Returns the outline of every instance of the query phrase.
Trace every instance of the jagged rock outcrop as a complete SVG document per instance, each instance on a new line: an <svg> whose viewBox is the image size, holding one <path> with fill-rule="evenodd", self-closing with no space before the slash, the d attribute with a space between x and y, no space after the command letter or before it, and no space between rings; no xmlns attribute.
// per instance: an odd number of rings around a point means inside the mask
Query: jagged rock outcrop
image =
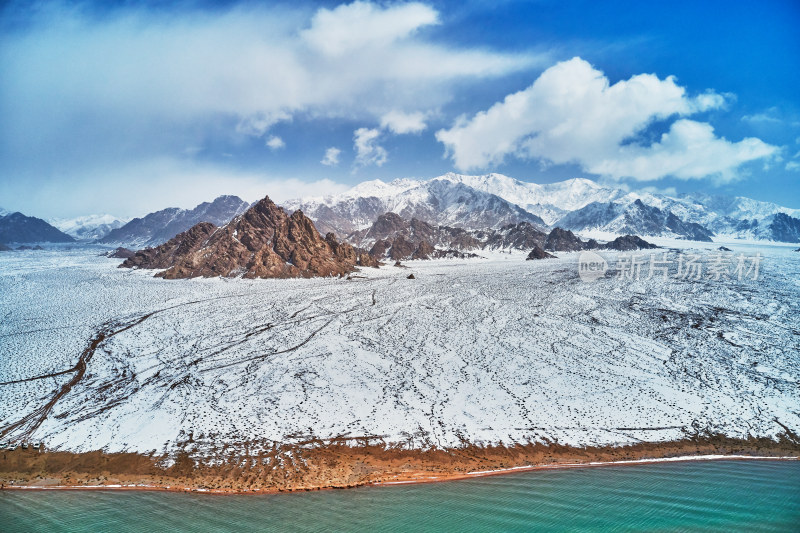
<svg viewBox="0 0 800 533"><path fill-rule="evenodd" d="M537 260L544 259L555 258L557 257L545 251L538 245L534 245L533 249L531 251L526 258L526 260Z"/></svg>
<svg viewBox="0 0 800 533"><path fill-rule="evenodd" d="M536 246L543 247L547 237L547 233L542 232L538 228L527 222L522 222L515 224L511 224L504 226L497 230L486 230L473 232L474 238L482 243L482 248L497 249L519 249L521 250L530 249Z"/></svg>
<svg viewBox="0 0 800 533"><path fill-rule="evenodd" d="M168 279L217 276L255 278L280 278L342 275L352 271L358 266L378 266L375 259L345 243L338 242L332 234L322 237L308 218L299 210L290 215L266 197L222 228L215 228L211 223L200 223L157 248L142 250L120 266L127 267L154 268L167 269L157 275Z"/></svg>
<svg viewBox="0 0 800 533"><path fill-rule="evenodd" d="M346 240L357 246L375 248L377 253L382 247L387 250L396 238L400 236L413 243L419 243L424 241L433 246L439 248L472 249L481 247L481 243L467 230L445 226L435 226L415 218L409 221L392 212L388 212L379 216L370 228L349 234ZM381 257L383 252L376 254Z"/></svg>
<svg viewBox="0 0 800 533"><path fill-rule="evenodd" d="M603 249L621 251L632 251L642 249L653 249L658 248L658 246L648 242L635 235L626 235L617 238L601 246Z"/></svg>
<svg viewBox="0 0 800 533"><path fill-rule="evenodd" d="M781 242L800 242L800 219L792 217L784 213L776 213L772 221L767 227L769 237L773 240Z"/></svg>
<svg viewBox="0 0 800 533"><path fill-rule="evenodd" d="M197 224L188 230L177 235L165 243L153 248L147 248L137 251L134 255L123 262L119 267L126 268L132 268L165 269L174 266L192 252L196 252L204 244L217 228L212 223L202 222Z"/></svg>
<svg viewBox="0 0 800 533"><path fill-rule="evenodd" d="M578 251L587 249L587 243L585 243L571 231L556 227L548 235L543 248L550 251L564 251L568 252L573 251Z"/></svg>
<svg viewBox="0 0 800 533"><path fill-rule="evenodd" d="M547 237L546 241L543 248L549 251L556 251L569 252L587 250L602 249L620 251L630 251L642 249L653 249L659 247L633 235L627 235L619 237L605 244L600 244L592 238L587 241L583 241L569 230L565 230L557 227L553 229Z"/></svg>
<svg viewBox="0 0 800 533"><path fill-rule="evenodd" d="M127 259L135 256L136 252L132 250L123 247L119 247L104 254L106 257L113 258Z"/></svg>

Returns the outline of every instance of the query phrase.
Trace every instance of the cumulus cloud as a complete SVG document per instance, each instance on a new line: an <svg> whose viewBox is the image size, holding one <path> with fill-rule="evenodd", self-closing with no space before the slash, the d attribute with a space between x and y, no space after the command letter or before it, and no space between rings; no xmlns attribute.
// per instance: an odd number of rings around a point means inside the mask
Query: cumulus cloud
<svg viewBox="0 0 800 533"><path fill-rule="evenodd" d="M354 133L354 148L356 152L355 166L360 167L373 164L380 167L387 161L387 151L382 147L376 143L381 133L379 129L362 128L357 129Z"/></svg>
<svg viewBox="0 0 800 533"><path fill-rule="evenodd" d="M127 9L96 17L86 10L52 3L44 5L26 28L5 34L0 59L4 74L0 94L6 133L35 141L37 132L60 134L77 123L102 131L104 136L128 137L144 127L143 135L158 132L163 124L234 120L238 133L261 136L273 125L303 111L319 116L379 118L396 107L433 107L450 99L450 84L463 79L497 76L529 67L540 59L529 54L503 54L483 50L453 49L426 41L414 31L436 22L438 15L434 9L417 3L381 7L367 2L357 2L330 10L322 8L309 21L305 11L244 5L221 12L152 13L144 9Z"/></svg>
<svg viewBox="0 0 800 533"><path fill-rule="evenodd" d="M406 113L394 110L384 114L381 118L381 128L389 130L396 134L418 133L424 131L427 127L425 122L426 114L422 112Z"/></svg>
<svg viewBox="0 0 800 533"><path fill-rule="evenodd" d="M713 176L726 180L734 178L738 167L746 162L774 155L778 149L752 137L735 143L715 136L710 125L686 119L676 120L658 141L648 144L639 138L654 123L722 107L725 103L725 97L710 91L691 98L672 76L662 80L651 74L639 74L611 85L607 77L580 57L551 66L528 88L506 96L504 100L470 118L461 116L451 128L438 131L435 138L444 144L456 167L463 170L482 168L500 163L509 156L558 164L577 163L586 171L611 178L629 178L647 181L671 175L683 179Z"/></svg>
<svg viewBox="0 0 800 533"><path fill-rule="evenodd" d="M265 142L266 146L273 150L277 150L286 147L285 143L282 138L276 136L272 136Z"/></svg>
<svg viewBox="0 0 800 533"><path fill-rule="evenodd" d="M348 5L341 5L331 10L322 7L314 16L310 28L301 32L301 37L314 48L329 56L339 56L368 47L384 47L411 34L422 27L438 23L438 14L432 7L418 3L392 5L382 8L368 2L358 1Z"/></svg>
<svg viewBox="0 0 800 533"><path fill-rule="evenodd" d="M323 159L321 160L321 164L328 166L337 166L339 163L339 157L341 153L341 150L335 147L331 147L326 149Z"/></svg>
<svg viewBox="0 0 800 533"><path fill-rule="evenodd" d="M393 109L435 109L450 101L457 85L516 72L542 63L541 54L495 52L484 48L452 47L431 41L423 31L439 21L438 11L422 4L356 2L331 9L311 10L286 4L259 5L251 1L211 10L198 7L153 9L131 3L116 7L89 0L82 2L11 2L15 11L7 17L0 46L0 175L36 180L43 176L75 177L88 174L113 176L118 165L178 156L212 158L208 146L220 153L242 145L252 137L266 138L275 124L296 119L346 119L376 123Z"/></svg>

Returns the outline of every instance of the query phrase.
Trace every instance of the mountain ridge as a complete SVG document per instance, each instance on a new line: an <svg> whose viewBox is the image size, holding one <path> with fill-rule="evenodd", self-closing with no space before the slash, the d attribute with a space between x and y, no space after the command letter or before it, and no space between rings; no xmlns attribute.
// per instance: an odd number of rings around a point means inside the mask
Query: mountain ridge
<svg viewBox="0 0 800 533"><path fill-rule="evenodd" d="M0 243L31 243L42 242L65 243L74 242L74 238L61 231L42 219L35 217L27 216L19 212L15 212L0 216Z"/></svg>
<svg viewBox="0 0 800 533"><path fill-rule="evenodd" d="M124 225L111 231L97 241L98 243L133 248L141 248L147 246L156 246L161 244L201 222L208 222L218 226L224 225L236 216L250 207L249 203L236 196L224 195L218 197L211 202L204 202L191 209L182 209L173 207L150 213L140 218L134 218Z"/></svg>
<svg viewBox="0 0 800 533"><path fill-rule="evenodd" d="M204 277L285 278L295 277L340 276L353 271L358 266L378 266L377 261L346 243L339 243L332 234L321 236L310 219L299 210L290 215L266 197L220 228L208 222L201 222L159 246L141 250L119 266L155 269L165 269L155 275L168 279Z"/></svg>
<svg viewBox="0 0 800 533"><path fill-rule="evenodd" d="M789 242L800 242L800 233L793 229L800 220L800 210L742 197L711 196L699 193L673 196L643 191L631 191L599 184L583 177L547 184L525 182L497 173L476 176L448 173L426 180L404 178L386 182L379 180L364 181L341 194L290 200L282 204L289 208L303 208L321 229L347 235L366 229L383 213L393 212L407 219L418 218L434 225L452 226L473 229L496 228L526 219L513 206L539 218L541 229L563 226L579 231L597 230L618 235L629 233L707 241L716 236ZM437 188L451 191L458 190L463 194L456 218L443 211L435 193ZM478 202L470 202L481 195L497 198L506 209L504 218ZM596 212L597 220L592 219L592 210L598 211L600 205L605 206L605 212ZM782 213L791 219L777 217Z"/></svg>

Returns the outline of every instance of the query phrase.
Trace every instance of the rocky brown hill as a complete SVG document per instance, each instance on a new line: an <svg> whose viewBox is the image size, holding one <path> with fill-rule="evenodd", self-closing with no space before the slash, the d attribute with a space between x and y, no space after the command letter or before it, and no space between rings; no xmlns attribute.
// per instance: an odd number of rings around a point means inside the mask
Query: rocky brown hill
<svg viewBox="0 0 800 533"><path fill-rule="evenodd" d="M299 210L290 215L266 197L222 228L217 228L211 223L200 223L156 248L143 249L120 266L129 267L167 269L156 275L168 279L202 277L286 278L291 277L336 276L351 272L358 266L379 266L375 259L346 243L339 243L332 234L322 237L309 219Z"/></svg>

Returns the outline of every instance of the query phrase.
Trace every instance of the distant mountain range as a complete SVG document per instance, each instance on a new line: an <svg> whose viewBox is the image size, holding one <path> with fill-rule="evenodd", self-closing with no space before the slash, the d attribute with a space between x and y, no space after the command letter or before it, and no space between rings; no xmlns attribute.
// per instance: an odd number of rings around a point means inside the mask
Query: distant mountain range
<svg viewBox="0 0 800 533"><path fill-rule="evenodd" d="M629 191L603 185L581 178L543 185L525 182L499 174L472 176L449 173L429 180L399 179L388 183L378 180L364 182L341 194L323 197L310 197L286 201L281 206L289 213L302 209L321 233L333 232L338 238L367 249L388 238L373 226L384 215L392 213L413 231L423 231L422 222L435 233L422 239L431 246L466 250L465 239L480 242L482 247L517 247L516 243L530 244L557 227L573 231L584 236L611 239L615 236L629 234L710 241L714 238L732 238L800 243L800 210L742 197L715 196L700 194L668 195ZM210 202L204 202L192 209L168 208L125 222L110 215L93 215L66 220L53 220L54 227L43 220L0 209L0 243L69 242L75 239L131 248L155 247L203 221L221 227L252 206L237 196L221 196ZM392 225L385 217L381 223Z"/></svg>
<svg viewBox="0 0 800 533"><path fill-rule="evenodd" d="M250 207L249 203L236 196L221 196L210 202L203 202L191 210L176 208L169 208L152 213L140 218L135 218L118 228L111 230L97 242L104 244L134 248L152 247L164 243L176 235L185 231L200 222L207 222L217 226L227 224L231 219L245 211Z"/></svg>
<svg viewBox="0 0 800 533"><path fill-rule="evenodd" d="M19 212L9 213L5 212L6 214L0 216L0 243L6 244L11 243L32 243L45 242L62 243L73 242L74 238L62 232L45 221L38 218L26 216Z"/></svg>
<svg viewBox="0 0 800 533"><path fill-rule="evenodd" d="M385 183L379 180L364 182L343 194L321 198L302 199L285 202L282 206L290 212L300 209L313 220L321 232L335 232L340 238L367 228L382 214L392 212L405 219L417 219L430 224L470 229L495 228L511 223L528 222L544 229L547 225L541 217L494 193L477 189L467 184L444 178L435 178L427 181L403 179Z"/></svg>
<svg viewBox="0 0 800 533"><path fill-rule="evenodd" d="M476 256L475 252L483 250L505 250L575 251L597 249L620 250L631 250L656 247L636 237L628 235L602 245L593 240L584 242L571 232L557 227L547 232L541 231L528 222L507 225L497 229L469 230L444 226L434 226L417 219L406 220L392 212L379 216L369 229L351 234L348 240L355 245L369 250L369 254L378 259L405 260ZM535 258L552 257L548 253Z"/></svg>
<svg viewBox="0 0 800 533"><path fill-rule="evenodd" d="M492 229L528 221L540 230L561 227L581 233L614 235L633 234L710 241L713 236L800 243L800 210L742 197L709 196L700 194L672 196L630 191L601 185L587 179L575 179L544 185L524 182L499 174L472 176L450 173L429 180L400 179L387 183L377 180L362 183L343 193L331 196L290 200L282 205L288 210L302 209L322 231L332 231L341 237L358 239L383 213L392 212L407 220L415 218L429 224L471 230Z"/></svg>
<svg viewBox="0 0 800 533"><path fill-rule="evenodd" d="M78 217L70 219L50 219L49 223L63 232L73 237L78 240L87 241L92 241L100 239L106 236L112 230L122 227L128 221L120 219L108 214L90 215Z"/></svg>

